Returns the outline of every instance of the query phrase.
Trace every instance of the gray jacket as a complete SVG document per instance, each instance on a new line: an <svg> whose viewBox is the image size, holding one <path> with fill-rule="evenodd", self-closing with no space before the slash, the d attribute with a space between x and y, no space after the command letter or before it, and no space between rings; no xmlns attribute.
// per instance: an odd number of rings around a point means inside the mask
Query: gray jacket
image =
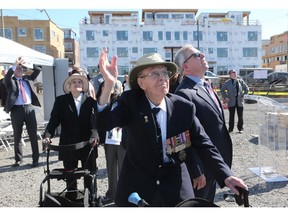
<svg viewBox="0 0 288 216"><path fill-rule="evenodd" d="M230 79L226 81L221 88L221 93L222 97L224 100L228 98L229 98L228 107L232 107L236 105L236 97L237 99L238 106L243 107L244 101L244 95L247 94L248 94L249 88L245 82L241 79L239 79L235 80L239 82L235 83L238 85L238 89L239 87L237 98L235 94L235 89L233 85L232 79Z"/></svg>

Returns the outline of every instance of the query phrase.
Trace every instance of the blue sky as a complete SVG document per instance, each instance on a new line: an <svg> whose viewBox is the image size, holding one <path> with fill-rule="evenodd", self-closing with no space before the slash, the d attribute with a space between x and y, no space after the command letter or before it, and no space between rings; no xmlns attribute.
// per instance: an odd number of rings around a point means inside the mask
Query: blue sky
<svg viewBox="0 0 288 216"><path fill-rule="evenodd" d="M198 15L202 12L217 12L240 11L250 11L250 20L259 20L262 27L262 39L270 39L270 36L282 33L288 30L288 9L284 0L274 0L272 5L257 5L254 1L248 0L237 1L229 0L217 0L205 1L205 4L201 3L190 3L194 1L184 0L177 0L177 4L173 3L167 3L167 0L146 0L139 3L140 0L107 0L104 2L93 0L83 0L67 4L70 1L62 1L65 3L59 3L59 0L51 0L43 2L43 0L29 0L29 3L21 1L10 0L3 3L1 3L2 12L4 16L17 16L21 19L48 19L45 13L33 8L45 8L51 20L61 28L73 28L78 34L79 28L79 23L86 15L88 18L88 11L96 9L105 10L111 10L120 9L124 10L144 8L176 8L181 9L185 8L198 9ZM249 4L249 8L242 7ZM161 4L165 1L165 5Z"/></svg>

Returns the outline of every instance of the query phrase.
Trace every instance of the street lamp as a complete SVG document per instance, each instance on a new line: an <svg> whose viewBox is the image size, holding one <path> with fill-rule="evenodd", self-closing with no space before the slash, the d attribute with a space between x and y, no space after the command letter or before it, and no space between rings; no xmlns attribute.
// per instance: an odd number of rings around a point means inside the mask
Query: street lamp
<svg viewBox="0 0 288 216"><path fill-rule="evenodd" d="M50 21L51 21L50 17L45 9L36 9L39 10L42 14L43 10L47 16L49 20Z"/></svg>
<svg viewBox="0 0 288 216"><path fill-rule="evenodd" d="M2 28L1 26L2 30L2 37L5 37L5 33L4 24L4 20L3 13L2 9L0 9L1 15L1 24Z"/></svg>
<svg viewBox="0 0 288 216"><path fill-rule="evenodd" d="M199 36L199 20L196 21L197 29L197 48L199 51L199 39L200 41Z"/></svg>

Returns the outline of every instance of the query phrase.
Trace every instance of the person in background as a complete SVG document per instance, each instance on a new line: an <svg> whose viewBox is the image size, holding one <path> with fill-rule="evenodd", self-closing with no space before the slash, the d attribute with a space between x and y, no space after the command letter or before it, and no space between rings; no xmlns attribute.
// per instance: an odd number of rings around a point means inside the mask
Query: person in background
<svg viewBox="0 0 288 216"><path fill-rule="evenodd" d="M104 147L106 162L108 181L108 189L104 198L103 199L105 203L112 202L114 201L116 192L117 184L122 166L126 150L124 148L122 142L122 128L117 127L105 132L105 136ZM118 98L119 98L123 91L122 84L119 80L117 80L112 91L110 100L111 110L113 110L117 105ZM99 89L97 93L97 98L100 97L105 84L105 81L100 84Z"/></svg>
<svg viewBox="0 0 288 216"><path fill-rule="evenodd" d="M93 84L95 93L97 96L97 92L101 83L104 81L102 74L98 71L96 76L93 78ZM99 64L98 66L98 70L99 70Z"/></svg>
<svg viewBox="0 0 288 216"><path fill-rule="evenodd" d="M243 120L244 100L244 95L249 93L249 88L245 82L241 79L238 79L236 70L233 69L229 71L229 73L230 79L226 80L222 87L221 86L221 91L222 97L224 102L227 103L229 111L229 132L233 132L234 126L235 114L235 110L237 110L238 120L237 126L239 133L243 133L244 128L243 125L244 124Z"/></svg>
<svg viewBox="0 0 288 216"><path fill-rule="evenodd" d="M87 78L80 72L75 72L66 79L63 84L63 90L65 94L56 97L51 113L50 118L44 133L43 137L45 143L52 143L51 139L54 137L55 131L61 125L61 130L59 142L59 145L66 145L75 144L81 142L90 142L84 148L73 151L59 152L59 160L63 161L64 168L68 170L73 170L78 167L78 161L81 161L82 168L87 168L91 173L96 171L96 158L98 157L97 144L99 139L95 124L94 108L96 101L90 96L88 96L89 82ZM66 183L67 185L67 190L66 197L73 200L77 198L77 193L71 191L77 190L77 181L74 179L67 179ZM91 180L88 176L84 178L85 188L90 188ZM93 148L94 151L89 151Z"/></svg>
<svg viewBox="0 0 288 216"><path fill-rule="evenodd" d="M196 110L193 103L175 94L169 94L169 79L177 70L177 66L171 62L165 62L159 54L153 53L142 56L136 63L129 73L131 91L124 91L118 101L118 105L111 111L110 106L110 96L118 76L117 61L117 56L112 57L111 65L107 59L107 49L103 49L99 63L101 73L106 81L100 97L97 101L97 127L103 130L110 130L116 127L126 127L128 132L127 149L118 182L115 202L116 206L134 206L127 200L131 193L136 192L152 206L174 206L184 199L193 197L192 185L190 179L182 178L190 172L194 172L195 167L193 160L193 151L195 151L211 169L221 188L227 186L235 193L239 195L239 191L234 187L237 186L248 189L243 180L233 176L232 172L206 134L204 129L195 115ZM186 171L180 169L186 164ZM186 193L184 198L182 192Z"/></svg>
<svg viewBox="0 0 288 216"><path fill-rule="evenodd" d="M17 57L15 64L8 71L4 78L4 82L6 87L7 93L6 101L4 109L5 112L10 113L12 126L13 130L14 141L15 163L11 166L16 167L22 164L23 156L23 152L21 143L23 128L24 123L25 123L31 145L32 151L32 162L31 167L36 167L39 163L39 152L37 130L37 123L35 111L33 106L41 106L34 89L34 80L37 78L41 71L41 68L37 66L30 61L24 57ZM29 69L33 72L29 75L24 73Z"/></svg>
<svg viewBox="0 0 288 216"><path fill-rule="evenodd" d="M169 91L170 93L174 93L176 89L181 82L183 78L181 74L177 72L178 73L173 74L173 75L169 80L169 87L170 85Z"/></svg>
<svg viewBox="0 0 288 216"><path fill-rule="evenodd" d="M125 91L130 90L129 81L129 77L126 73L124 77L125 78L123 82L123 90Z"/></svg>
<svg viewBox="0 0 288 216"><path fill-rule="evenodd" d="M7 95L6 87L4 82L4 78L6 75L7 72L4 68L1 73L2 77L0 81L0 92L1 106L4 107L5 105L5 103Z"/></svg>
<svg viewBox="0 0 288 216"><path fill-rule="evenodd" d="M206 80L204 75L209 67L204 54L189 44L182 47L175 55L175 62L178 66L178 70L184 77L175 92L175 94L182 96L195 104L196 108L196 115L212 142L217 148L227 165L231 168L233 151L232 150L232 141L227 129L225 121L224 112L219 99L216 93L210 85L210 82ZM217 183L212 170L206 166L204 175L206 179L206 184L204 188L198 190L194 189L195 196L214 202L216 190L216 185ZM198 181L204 180L203 176L198 178L193 178L194 184ZM205 83L210 89L210 91L206 91ZM199 163L202 164L201 160Z"/></svg>

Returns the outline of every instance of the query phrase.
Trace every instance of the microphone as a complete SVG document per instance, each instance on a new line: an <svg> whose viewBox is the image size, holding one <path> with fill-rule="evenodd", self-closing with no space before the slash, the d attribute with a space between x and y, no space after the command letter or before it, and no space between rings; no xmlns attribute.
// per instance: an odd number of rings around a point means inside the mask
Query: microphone
<svg viewBox="0 0 288 216"><path fill-rule="evenodd" d="M134 192L130 194L128 198L128 202L129 202L138 206L139 207L149 207L149 205L145 200L140 198L139 194L136 192Z"/></svg>

